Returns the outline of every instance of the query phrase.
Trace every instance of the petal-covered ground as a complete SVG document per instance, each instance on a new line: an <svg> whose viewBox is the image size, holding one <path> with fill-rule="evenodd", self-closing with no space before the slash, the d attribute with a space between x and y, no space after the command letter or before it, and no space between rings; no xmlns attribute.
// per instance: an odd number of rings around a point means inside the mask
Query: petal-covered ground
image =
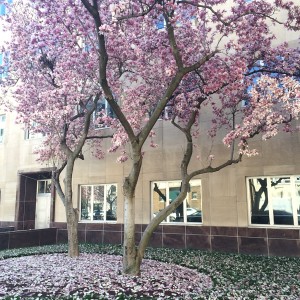
<svg viewBox="0 0 300 300"><path fill-rule="evenodd" d="M88 300L112 298L118 300L133 300L166 299L183 300L191 298L195 300L272 300L300 300L300 257L272 257L211 252L196 250L186 250L162 248L148 248L145 254L145 259L142 268L142 276L128 279L120 274L122 246L118 245L80 244L81 256L78 260L69 259L66 254L68 245L62 244L37 247L4 250L0 251L0 292L0 299L11 300L61 299L66 300ZM22 287L27 288L26 293L35 292L34 296L17 296ZM102 285L101 292L103 296L95 291ZM105 287L109 287L105 295L103 291ZM21 261L25 265L25 269L20 265ZM59 291L62 296L58 296Z"/></svg>
<svg viewBox="0 0 300 300"><path fill-rule="evenodd" d="M172 264L160 262L153 260L144 260L142 266L142 275L139 277L130 277L121 275L121 256L102 254L93 254L83 253L77 258L70 258L64 253L50 254L12 258L7 259L0 261L0 300L8 296L20 297L20 299L32 298L39 299L43 299L47 297L58 298L65 296L77 296L79 300L84 296L93 294L104 299L116 299L119 294L136 297L137 299L150 297L156 299L191 299L196 296L201 294L203 289L212 288L212 282L209 276L202 274L195 270Z"/></svg>

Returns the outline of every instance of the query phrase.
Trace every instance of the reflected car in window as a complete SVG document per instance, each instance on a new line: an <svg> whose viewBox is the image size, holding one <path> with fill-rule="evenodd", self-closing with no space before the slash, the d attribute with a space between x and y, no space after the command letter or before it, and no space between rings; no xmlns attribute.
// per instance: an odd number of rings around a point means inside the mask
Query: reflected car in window
<svg viewBox="0 0 300 300"><path fill-rule="evenodd" d="M202 222L202 213L201 211L197 211L189 215L187 215L187 222Z"/></svg>

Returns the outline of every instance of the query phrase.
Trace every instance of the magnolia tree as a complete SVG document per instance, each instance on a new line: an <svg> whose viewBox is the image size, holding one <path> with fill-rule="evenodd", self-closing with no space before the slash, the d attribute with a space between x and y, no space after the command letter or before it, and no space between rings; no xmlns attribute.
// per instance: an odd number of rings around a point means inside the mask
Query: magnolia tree
<svg viewBox="0 0 300 300"><path fill-rule="evenodd" d="M84 145L90 142L98 147L95 156L102 157L100 144L102 139L109 136L104 136L95 131L94 115L102 95L93 77L97 70L93 68L93 63L81 64L74 63L78 60L84 62L90 54L80 40L73 40L64 35L59 39L53 34L50 40L49 36L44 36L41 30L48 21L40 12L44 7L34 6L34 3L25 3L16 1L12 10L6 17L7 32L11 35L10 44L4 52L10 54L9 65L4 65L4 69L9 70L9 76L3 81L3 91L10 89L13 95L13 101L5 104L10 108L17 111L17 122L23 123L30 134L37 134L44 135L42 143L34 152L38 155L38 160L43 163L47 163L53 166L52 181L65 207L68 232L69 256L79 256L77 225L79 217L77 208L73 206L72 195L72 178L74 165L77 158L84 159L82 150ZM103 126L110 120L102 115L98 118ZM64 52L63 48L73 42L77 43L70 48L70 52ZM62 187L60 176L64 170L64 187Z"/></svg>
<svg viewBox="0 0 300 300"><path fill-rule="evenodd" d="M252 1L200 0L191 1L131 0L118 1L106 0L48 0L27 1L30 13L20 10L11 16L12 34L10 71L20 78L15 92L18 112L22 121L36 118L51 145L57 145L56 157L65 157L78 141L78 130L89 123L89 118L77 118L73 107L80 107L78 114L85 112L90 116L87 101L96 101L102 94L116 115L114 120L103 114L101 122L107 122L114 132L110 152L120 151L120 163L130 159L131 171L124 179L124 240L123 273L139 275L141 262L152 233L158 225L184 201L192 177L209 172L215 172L232 164L240 162L243 155L252 155L257 152L249 147L248 140L261 133L264 140L275 136L279 130L291 130L290 122L299 116L299 84L297 80L299 69L299 50L289 49L287 44L278 45L273 28L297 31L299 27L299 8L293 2L256 0ZM135 239L135 192L144 156L143 147L147 139L155 148L153 126L162 115L185 135L186 147L181 163L181 191L177 198L150 222L137 246ZM202 109L210 111L212 124L208 135L220 137L219 131L225 132L223 143L230 148L230 158L218 165L214 165L212 159L205 168L197 170L189 166L199 130ZM58 141L54 136L54 127L61 137L67 128L69 133L76 132L72 137L64 136ZM99 145L94 144L97 154L102 153ZM50 119L60 126L49 127ZM40 150L40 155L48 151L49 146ZM64 152L64 140L69 149ZM66 105L70 99L72 106ZM71 167L67 176L71 176ZM74 157L79 157L80 151Z"/></svg>

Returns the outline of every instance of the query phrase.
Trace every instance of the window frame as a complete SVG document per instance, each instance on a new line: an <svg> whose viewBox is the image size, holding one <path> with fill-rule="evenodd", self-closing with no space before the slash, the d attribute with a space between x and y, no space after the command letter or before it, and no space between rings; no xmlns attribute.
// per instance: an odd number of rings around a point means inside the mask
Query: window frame
<svg viewBox="0 0 300 300"><path fill-rule="evenodd" d="M7 63L9 59L9 53L7 52L0 52L0 80L4 80L7 76L8 72L8 63Z"/></svg>
<svg viewBox="0 0 300 300"><path fill-rule="evenodd" d="M182 204L183 204L183 221L171 221L170 219L171 215L176 213L176 210L167 217L162 223L166 225L203 225L203 209L202 184L201 179L192 179L190 182L190 192L189 190L185 199ZM187 210L190 207L187 207L187 201L188 197L191 203L195 203L196 199L192 198L192 193L193 193L191 184L194 184L194 186L199 186L200 191L199 198L201 210L198 211L201 212L201 222L188 221L188 217ZM166 203L165 208L170 202L170 188L172 188L172 185L177 184L180 190L181 180L154 180L150 182L151 194L151 199L150 197L151 205L151 220L155 216L154 207L154 194L155 196L154 185L156 183L162 183L166 184L166 189L165 193L166 199ZM161 202L160 195L157 201Z"/></svg>
<svg viewBox="0 0 300 300"><path fill-rule="evenodd" d="M4 142L4 136L5 128L6 118L6 114L0 114L0 144L3 144Z"/></svg>
<svg viewBox="0 0 300 300"><path fill-rule="evenodd" d="M51 184L52 186L52 180L50 179L43 179L41 180L37 180L37 195L41 196L42 195L47 195L51 194L51 188L52 190ZM41 188L42 186L42 190Z"/></svg>
<svg viewBox="0 0 300 300"><path fill-rule="evenodd" d="M108 125L103 124L99 123L96 122L97 118L100 117L101 111L103 110L105 111L105 115L111 118L111 119L115 119L116 117L116 116L113 110L106 99L104 98L102 98L98 100L96 109L95 110L93 114L93 122L95 130L107 129L111 127Z"/></svg>
<svg viewBox="0 0 300 300"><path fill-rule="evenodd" d="M117 183L110 183L102 184L99 183L95 184L83 184L79 185L78 203L79 213L79 222L86 223L94 223L113 222L117 222L117 214L118 194L118 187ZM93 219L94 215L94 188L99 186L103 186L104 188L103 209L102 208L103 214L103 219ZM82 219L82 211L81 198L82 192L81 194L82 187L91 187L91 200L90 198L91 214L90 219ZM111 220L107 219L107 208L109 205L107 202L107 193L110 187L114 185L116 188L115 194L116 196L116 204L115 202L116 209L115 214L116 212L116 218L115 220Z"/></svg>
<svg viewBox="0 0 300 300"><path fill-rule="evenodd" d="M31 126L26 126L26 128L24 130L24 141L33 140L41 139L46 135L41 132L35 132L31 129L33 129L38 125L37 122L33 121L32 121L30 125Z"/></svg>
<svg viewBox="0 0 300 300"><path fill-rule="evenodd" d="M296 186L297 178L299 178L299 186L300 184L300 175L262 175L260 176L252 176L246 177L247 200L248 214L248 222L249 226L254 227L266 227L285 228L289 227L296 228L300 228L300 223L299 219L300 215L300 199L298 204L297 200L296 191L297 191ZM291 196L291 202L292 210L293 224L275 224L274 211L276 208L274 202L274 196L272 196L272 192L271 179L275 178L289 178L290 182L289 181L290 189L289 189ZM267 179L268 205L267 203L268 210L269 224L261 223L252 223L252 207L250 187L250 179L259 179L259 178L263 179ZM297 204L299 207L299 213L297 210Z"/></svg>

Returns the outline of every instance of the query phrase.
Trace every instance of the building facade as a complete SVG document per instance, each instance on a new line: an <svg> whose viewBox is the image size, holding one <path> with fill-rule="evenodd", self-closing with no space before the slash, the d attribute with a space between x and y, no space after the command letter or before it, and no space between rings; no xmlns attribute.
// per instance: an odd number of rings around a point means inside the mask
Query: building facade
<svg viewBox="0 0 300 300"><path fill-rule="evenodd" d="M300 256L300 159L298 152L300 145L300 133L282 133L271 140L263 141L258 138L252 142L252 146L259 150L259 156L245 159L237 165L230 166L216 173L208 173L193 179L190 184L190 190L184 203L164 221L154 233L151 242L151 246L162 247L191 248L271 255L287 255ZM2 110L0 114L1 125L0 160L1 164L0 183L0 227L12 226L18 230L36 229L53 227L58 228L57 242L65 242L67 237L64 206L51 185L51 173L54 166L38 164L32 150L39 145L43 137L30 134L19 125L15 125L15 115ZM123 235L123 204L122 183L125 176L129 173L130 163L117 163L117 154L107 153L103 160L94 159L87 148L84 152L85 160L76 161L73 181L74 205L80 210L79 236L81 242L114 243L122 243ZM144 228L155 214L175 199L180 190L180 163L184 147L184 139L180 132L168 121L159 120L155 127L158 148L151 148L146 145L143 165L136 193L136 217L137 241ZM202 136L198 140L203 158L198 159L196 152L190 166L191 170L206 166L208 154L212 152L216 158L215 165L229 158L227 150L221 143L212 145L209 139ZM202 117L202 130L211 125ZM109 139L104 146L109 147ZM109 128L98 129L108 131Z"/></svg>
<svg viewBox="0 0 300 300"><path fill-rule="evenodd" d="M259 137L252 141L250 146L257 149L259 153L256 157L246 158L239 164L230 166L216 173L208 173L192 179L187 197L183 204L162 222L153 235L149 245L157 247L189 248L269 255L285 255L300 256L300 133L282 133L267 141L262 141ZM47 228L58 228L55 239L58 242L67 242L65 209L51 182L52 165L39 165L33 152L44 137L32 133L15 123L16 115L0 106L0 227L12 226L16 230L29 230ZM94 159L87 147L83 152L85 160L76 160L73 179L73 193L74 205L80 211L79 236L81 242L102 243L123 243L123 199L122 186L124 178L130 172L130 162L116 163L118 154L107 152L103 160ZM145 155L136 193L136 237L138 241L147 224L158 212L175 199L180 190L180 164L185 145L184 136L168 121L159 120L155 126L157 148L145 146ZM213 166L228 160L230 152L221 142L222 139L211 140L203 133L197 140L199 148L195 150L190 166L190 171L207 166L209 154L214 154ZM280 41L287 41L295 47L298 43L298 37L283 31L278 34ZM209 113L204 112L200 117L201 132L205 133L210 127ZM104 151L110 147L108 139L104 144ZM110 128L98 128L109 133ZM201 153L200 159L196 156Z"/></svg>

